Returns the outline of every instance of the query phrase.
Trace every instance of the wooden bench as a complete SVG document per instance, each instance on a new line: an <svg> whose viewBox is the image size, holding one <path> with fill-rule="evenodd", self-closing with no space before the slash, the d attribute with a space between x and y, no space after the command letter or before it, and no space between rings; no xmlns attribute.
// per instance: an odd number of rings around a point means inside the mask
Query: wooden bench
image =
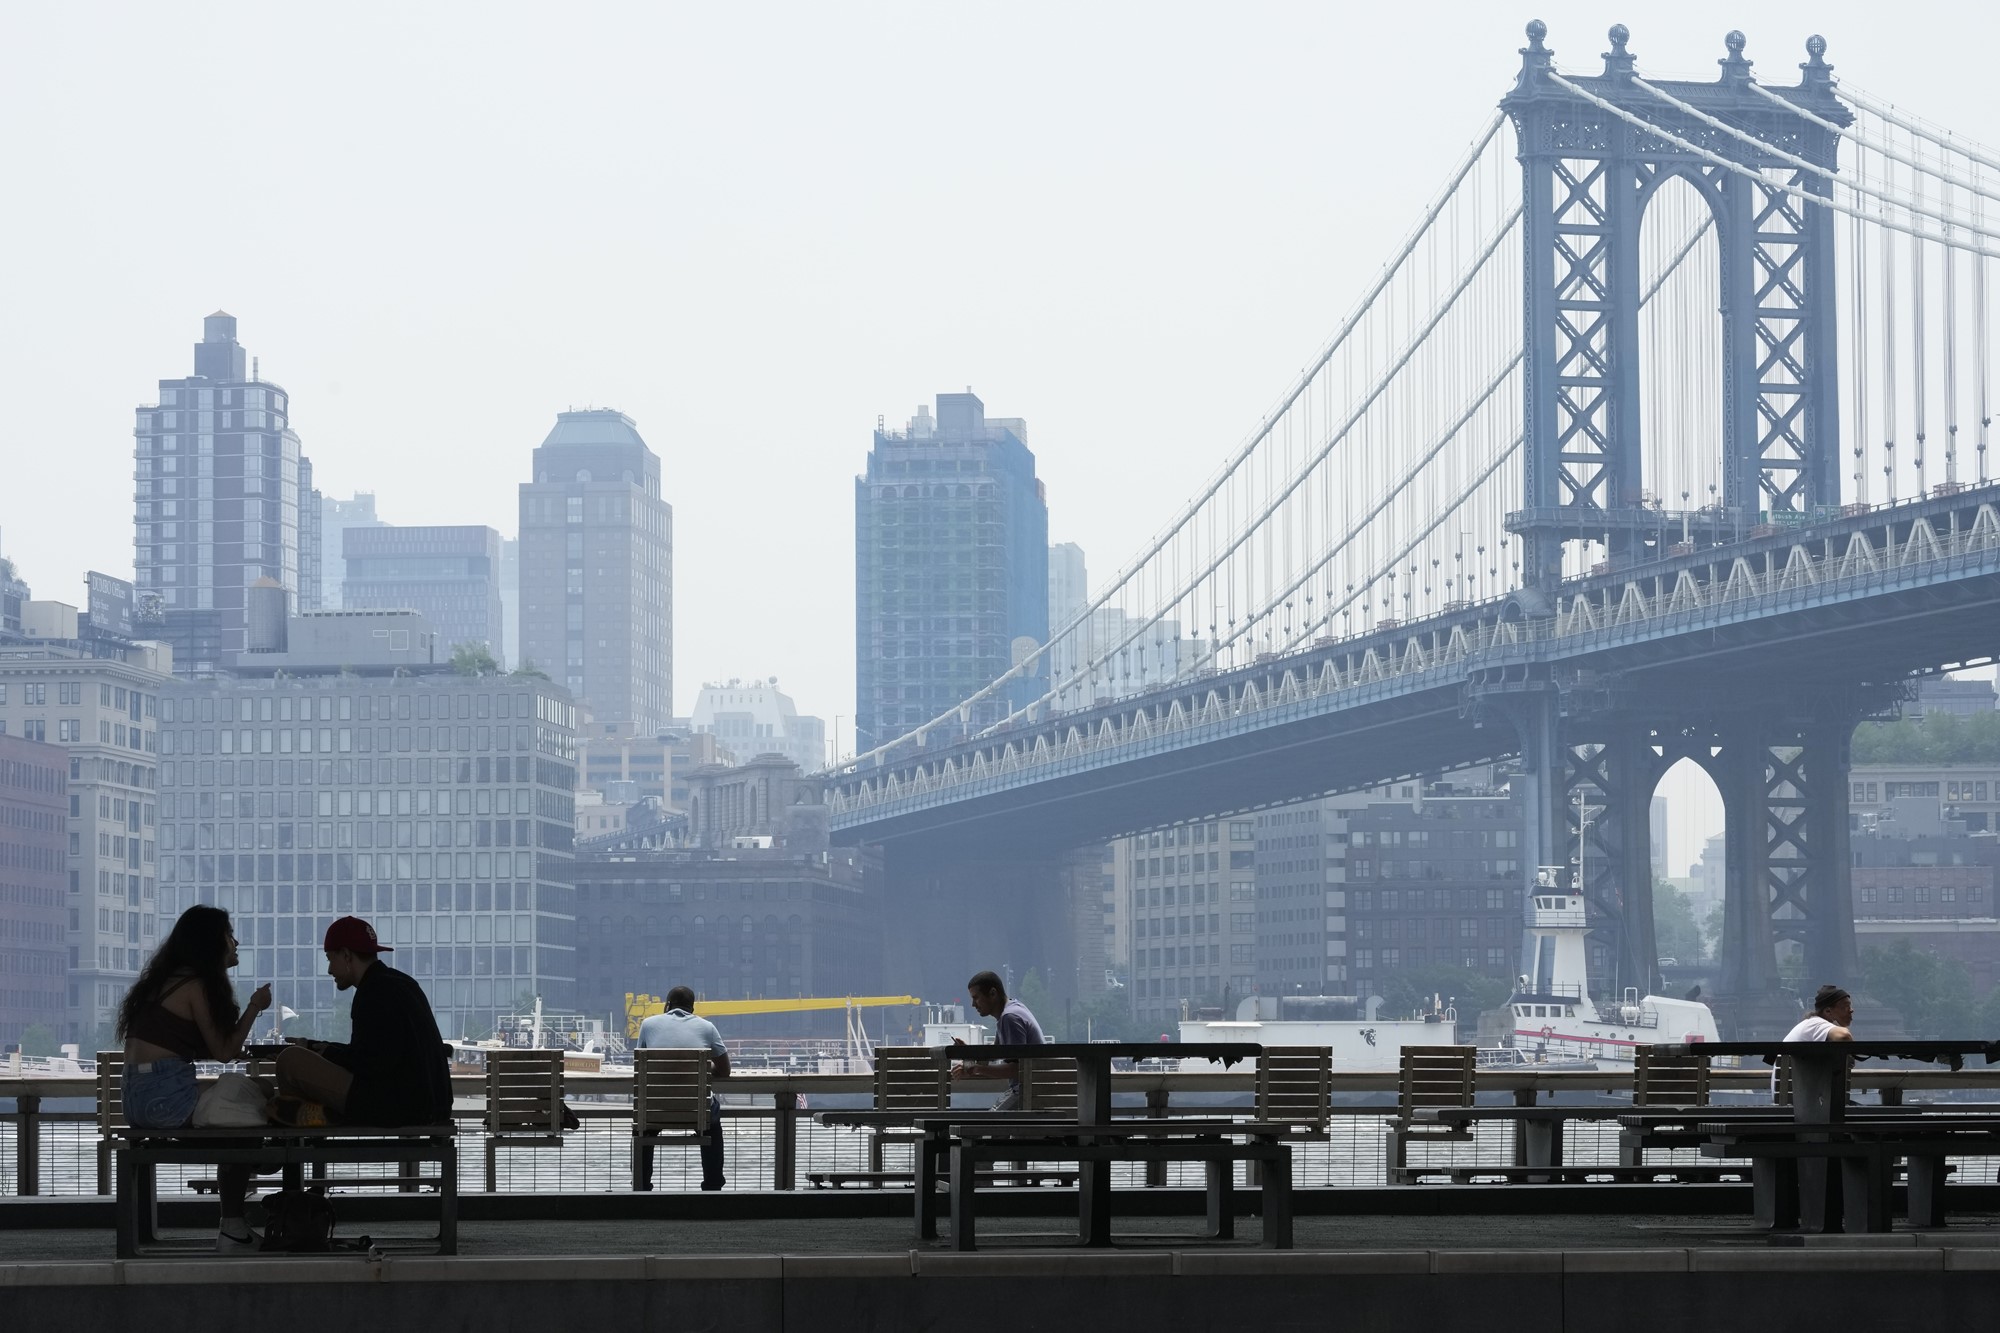
<svg viewBox="0 0 2000 1333"><path fill-rule="evenodd" d="M403 1127L330 1126L306 1129L273 1126L262 1132L247 1128L150 1130L128 1127L115 1158L115 1217L117 1257L124 1259L160 1254L214 1254L212 1238L195 1243L162 1241L157 1234L157 1167L164 1165L239 1165L280 1171L286 1188L303 1188L305 1167L337 1163L437 1163L438 1233L416 1244L442 1254L456 1253L458 1201L457 1152L453 1125ZM377 1248L403 1248L405 1242L391 1242Z"/></svg>
<svg viewBox="0 0 2000 1333"><path fill-rule="evenodd" d="M1418 1112L1430 1108L1474 1106L1476 1047L1454 1046L1404 1046L1399 1062L1397 1116L1386 1132L1386 1173L1389 1184L1415 1184L1422 1176L1445 1174L1432 1168L1411 1168L1406 1158L1412 1142L1462 1142L1474 1139L1472 1127L1418 1119Z"/></svg>
<svg viewBox="0 0 2000 1333"><path fill-rule="evenodd" d="M976 1203L981 1163L1021 1157L1089 1163L1200 1161L1206 1166L1208 1239L1228 1240L1234 1236L1233 1163L1247 1160L1261 1165L1261 1210L1265 1246L1284 1250L1292 1247L1291 1150L1285 1140L1295 1130L1291 1124L1216 1120L1167 1121L1134 1119L1102 1124L960 1123L950 1126L950 1211L953 1249L970 1250L976 1247ZM1110 1199L1093 1197L1087 1185L1079 1194L1079 1241L1088 1246L1110 1244ZM929 1187L928 1172L917 1183L919 1236L924 1235ZM934 1160L927 1151L920 1160ZM1091 1173L1078 1173L1087 1182Z"/></svg>
<svg viewBox="0 0 2000 1333"><path fill-rule="evenodd" d="M632 1188L643 1193L652 1189L655 1147L663 1144L700 1147L709 1130L712 1113L710 1080L714 1056L708 1049L645 1048L634 1051L632 1134Z"/></svg>
<svg viewBox="0 0 2000 1333"><path fill-rule="evenodd" d="M564 1141L563 1104L564 1059L560 1049L498 1049L487 1052L485 1078L485 1188L489 1193L497 1190L497 1153L503 1148L560 1147Z"/></svg>

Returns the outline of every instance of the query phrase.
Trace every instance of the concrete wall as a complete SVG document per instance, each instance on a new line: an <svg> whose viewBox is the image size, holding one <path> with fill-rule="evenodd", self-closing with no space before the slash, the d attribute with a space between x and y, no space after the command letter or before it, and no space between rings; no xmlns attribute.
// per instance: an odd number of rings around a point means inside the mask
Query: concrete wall
<svg viewBox="0 0 2000 1333"><path fill-rule="evenodd" d="M149 1333L236 1328L338 1333L357 1328L500 1333L573 1328L856 1331L940 1327L963 1333L1090 1329L1095 1333L1249 1327L1265 1330L1421 1328L1430 1333L1543 1333L1614 1328L1624 1333L1842 1328L1985 1327L2000 1291L2000 1250L1912 1247L1890 1249L1720 1249L1314 1252L1170 1251L1099 1254L918 1252L856 1256L708 1256L258 1259L0 1265L0 1305L10 1329L144 1329Z"/></svg>

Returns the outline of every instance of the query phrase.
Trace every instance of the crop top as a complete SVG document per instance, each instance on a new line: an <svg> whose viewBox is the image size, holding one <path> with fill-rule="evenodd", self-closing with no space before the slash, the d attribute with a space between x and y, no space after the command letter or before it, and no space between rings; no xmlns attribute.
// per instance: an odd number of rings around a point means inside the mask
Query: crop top
<svg viewBox="0 0 2000 1333"><path fill-rule="evenodd" d="M184 977L164 992L159 999L139 1011L128 1030L128 1037L149 1043L172 1052L177 1057L192 1061L206 1056L204 1039L195 1020L172 1013L163 1004L164 999L192 979Z"/></svg>

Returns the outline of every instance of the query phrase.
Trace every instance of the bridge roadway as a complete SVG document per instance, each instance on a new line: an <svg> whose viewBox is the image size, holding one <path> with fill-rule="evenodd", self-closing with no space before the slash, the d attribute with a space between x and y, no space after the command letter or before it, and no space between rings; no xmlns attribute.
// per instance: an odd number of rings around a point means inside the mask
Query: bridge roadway
<svg viewBox="0 0 2000 1333"><path fill-rule="evenodd" d="M1803 526L1758 529L1747 539L1563 582L1552 600L1519 593L1356 637L1327 641L1237 670L1208 673L1090 709L1041 717L983 738L908 752L827 776L831 834L840 843L886 843L976 855L981 849L1073 847L1194 818L1214 817L1498 759L1522 748L1505 710L1508 695L1556 691L1566 715L1616 707L1648 709L1670 724L1730 711L1791 710L1905 680L1911 673L1982 660L2000 652L2000 482L1892 505L1849 509Z"/></svg>

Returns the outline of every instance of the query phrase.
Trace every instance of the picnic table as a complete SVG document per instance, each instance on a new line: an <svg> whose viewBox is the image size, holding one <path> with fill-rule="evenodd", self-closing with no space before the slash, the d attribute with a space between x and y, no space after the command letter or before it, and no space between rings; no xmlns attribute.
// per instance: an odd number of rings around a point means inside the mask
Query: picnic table
<svg viewBox="0 0 2000 1333"><path fill-rule="evenodd" d="M1591 1177L1620 1180L1652 1180L1666 1175L1685 1180L1712 1180L1729 1173L1723 1168L1634 1163L1576 1165L1565 1162L1565 1125L1571 1121L1626 1120L1630 1109L1622 1106L1537 1105L1529 1106L1422 1107L1413 1114L1417 1121L1465 1128L1484 1121L1504 1121L1514 1124L1513 1161L1505 1167L1482 1166L1442 1168L1436 1174L1450 1175L1453 1179L1500 1176L1522 1183L1559 1183Z"/></svg>
<svg viewBox="0 0 2000 1333"><path fill-rule="evenodd" d="M1790 1121L1704 1115L1697 1126L1706 1156L1752 1156L1757 1177L1760 1220L1775 1228L1797 1225L1807 1231L1886 1230L1887 1169L1896 1158L1912 1158L1912 1193L1924 1198L1924 1211L1941 1218L1943 1209L1929 1200L1940 1194L1945 1151L1979 1149L1985 1142L1984 1127L2000 1130L2000 1120L1958 1115L1955 1107L1900 1117L1849 1114L1849 1072L1856 1059L1897 1059L1941 1063L1956 1071L1972 1056L1990 1064L2000 1061L2000 1042L1981 1040L1890 1039L1835 1042L1734 1041L1690 1043L1660 1048L1683 1055L1757 1057L1774 1064L1783 1056L1792 1060L1792 1104ZM1842 1176L1862 1197L1844 1200L1841 1185L1829 1183L1829 1165L1842 1160Z"/></svg>
<svg viewBox="0 0 2000 1333"><path fill-rule="evenodd" d="M1186 1043L1164 1048L1155 1042L1070 1043L944 1047L946 1057L965 1062L1068 1061L1076 1070L1076 1104L1073 1114L978 1111L832 1112L819 1117L824 1124L914 1127L922 1132L917 1152L915 1219L919 1240L936 1238L938 1172L948 1159L954 1247L968 1250L974 1243L976 1188L980 1164L1002 1160L1058 1160L1078 1163L1079 1242L1095 1248L1111 1244L1111 1167L1115 1161L1201 1160L1208 1164L1210 1235L1228 1239L1233 1225L1233 1161L1254 1160L1265 1163L1266 1243L1290 1245L1290 1149L1281 1140L1292 1133L1294 1126L1230 1120L1179 1121L1131 1118L1115 1122L1112 1112L1113 1061L1171 1056L1219 1061L1226 1066L1263 1053L1260 1045L1247 1043Z"/></svg>
<svg viewBox="0 0 2000 1333"><path fill-rule="evenodd" d="M426 1126L380 1127L340 1125L305 1128L271 1125L253 1128L127 1129L116 1157L114 1211L117 1258L127 1259L165 1254L213 1253L212 1239L195 1246L163 1240L157 1234L157 1166L181 1164L243 1165L280 1172L283 1187L297 1191L305 1186L304 1169L332 1163L395 1163L401 1171L415 1172L422 1163L437 1163L437 1236L416 1242L417 1247L445 1255L456 1254L458 1213L457 1156L453 1124ZM392 1241L375 1248L401 1248L408 1243ZM410 1183L431 1183L432 1177L410 1177Z"/></svg>

